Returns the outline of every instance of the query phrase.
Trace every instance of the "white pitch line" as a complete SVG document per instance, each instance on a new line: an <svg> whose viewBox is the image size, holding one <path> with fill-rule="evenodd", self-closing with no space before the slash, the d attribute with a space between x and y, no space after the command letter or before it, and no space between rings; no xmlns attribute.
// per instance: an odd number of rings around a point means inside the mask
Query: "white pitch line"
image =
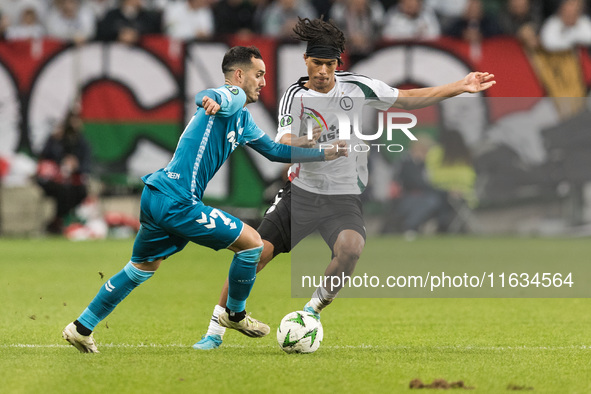
<svg viewBox="0 0 591 394"><path fill-rule="evenodd" d="M360 345L330 345L322 346L323 349L346 350L363 349L396 350L429 350L488 351L497 351L534 350L539 351L544 350L548 351L565 350L591 350L591 345L555 346L472 346L427 346L423 347L403 346L387 346L367 345L364 344ZM97 347L114 348L191 348L192 344L131 344L121 343L117 344L113 343L102 344L99 342ZM13 348L69 348L72 346L65 344L2 344L0 348L4 349ZM235 348L239 349L256 348L268 348L275 346L262 344L245 345L231 344L224 344L223 348Z"/></svg>

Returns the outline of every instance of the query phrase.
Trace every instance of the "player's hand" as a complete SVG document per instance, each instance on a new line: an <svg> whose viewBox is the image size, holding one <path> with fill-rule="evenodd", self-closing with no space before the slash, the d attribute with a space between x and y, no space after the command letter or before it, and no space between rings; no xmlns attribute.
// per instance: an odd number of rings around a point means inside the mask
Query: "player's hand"
<svg viewBox="0 0 591 394"><path fill-rule="evenodd" d="M325 155L325 160L327 161L334 160L340 157L348 157L348 152L349 154L347 143L339 140L332 143L331 148L323 150Z"/></svg>
<svg viewBox="0 0 591 394"><path fill-rule="evenodd" d="M292 146L297 146L307 148L313 148L317 143L319 139L322 132L322 127L317 125L317 126L313 127L312 139L309 139L307 135L298 138L294 141L293 139L292 141ZM293 144L295 141L295 145Z"/></svg>
<svg viewBox="0 0 591 394"><path fill-rule="evenodd" d="M206 96L205 98L204 96L202 103L202 107L204 108L206 115L214 115L219 111L220 107L220 106L215 100L211 98Z"/></svg>
<svg viewBox="0 0 591 394"><path fill-rule="evenodd" d="M471 93L475 93L483 91L488 89L497 83L494 79L494 75L487 72L473 72L464 77L463 83L465 91Z"/></svg>

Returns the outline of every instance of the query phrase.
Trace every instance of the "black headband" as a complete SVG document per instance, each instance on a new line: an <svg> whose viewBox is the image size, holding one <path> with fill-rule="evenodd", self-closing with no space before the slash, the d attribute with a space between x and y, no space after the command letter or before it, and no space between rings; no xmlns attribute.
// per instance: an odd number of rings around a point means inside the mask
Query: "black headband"
<svg viewBox="0 0 591 394"><path fill-rule="evenodd" d="M312 45L308 44L306 51L306 55L316 58L325 59L334 59L338 60L339 64L341 64L340 54L341 55L340 50L333 46L323 45Z"/></svg>

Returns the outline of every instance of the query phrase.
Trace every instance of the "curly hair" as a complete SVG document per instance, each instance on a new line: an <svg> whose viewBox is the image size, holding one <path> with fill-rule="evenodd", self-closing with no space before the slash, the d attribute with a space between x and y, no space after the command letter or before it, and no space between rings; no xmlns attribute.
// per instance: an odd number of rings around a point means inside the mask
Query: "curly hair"
<svg viewBox="0 0 591 394"><path fill-rule="evenodd" d="M341 53L345 51L345 45L346 41L344 33L340 30L332 20L325 21L318 18L315 19L303 18L298 17L298 22L293 30L295 39L306 42L310 45L324 45L336 47Z"/></svg>

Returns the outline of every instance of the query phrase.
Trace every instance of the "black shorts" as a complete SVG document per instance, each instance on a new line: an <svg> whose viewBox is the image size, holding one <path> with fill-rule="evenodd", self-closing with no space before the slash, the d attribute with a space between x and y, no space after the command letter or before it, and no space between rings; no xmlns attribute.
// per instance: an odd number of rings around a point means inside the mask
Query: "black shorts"
<svg viewBox="0 0 591 394"><path fill-rule="evenodd" d="M362 204L358 195L323 195L308 192L287 182L285 186L279 190L274 202L266 212L261 224L257 230L263 239L274 245L274 255L290 252L301 240L317 230L332 250L339 233L347 229L357 231L365 240L366 234L362 211Z"/></svg>

